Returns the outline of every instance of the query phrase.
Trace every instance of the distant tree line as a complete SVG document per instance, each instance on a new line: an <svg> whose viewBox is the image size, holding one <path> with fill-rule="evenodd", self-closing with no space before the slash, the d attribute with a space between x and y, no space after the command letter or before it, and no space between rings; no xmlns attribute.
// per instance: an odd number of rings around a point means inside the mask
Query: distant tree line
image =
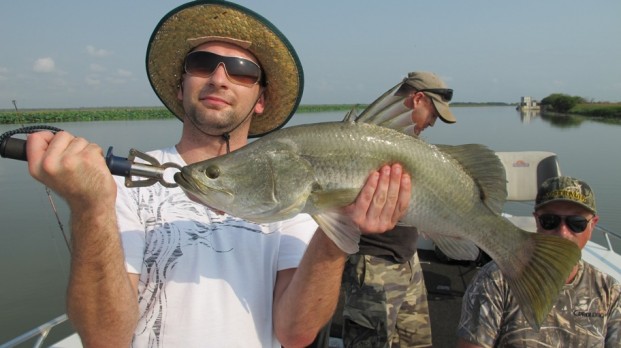
<svg viewBox="0 0 621 348"><path fill-rule="evenodd" d="M584 98L577 96L572 96L564 94L559 93L555 93L548 96L541 100L541 104L546 110L551 111L562 113L566 113L575 106L582 103L587 102Z"/></svg>
<svg viewBox="0 0 621 348"><path fill-rule="evenodd" d="M585 116L612 119L621 119L621 103L595 102L588 102L585 98L578 96L571 96L566 94L556 93L548 96L541 100L541 105L544 112L550 112L566 114L573 114Z"/></svg>

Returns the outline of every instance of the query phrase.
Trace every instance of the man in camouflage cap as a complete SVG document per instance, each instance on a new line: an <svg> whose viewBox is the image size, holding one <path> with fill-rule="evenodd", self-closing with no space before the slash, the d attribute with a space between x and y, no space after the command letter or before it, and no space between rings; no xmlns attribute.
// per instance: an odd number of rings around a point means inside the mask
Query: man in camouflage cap
<svg viewBox="0 0 621 348"><path fill-rule="evenodd" d="M541 347L556 346L579 347L621 347L621 285L613 277L598 270L583 260L580 260L567 279L558 300L538 331L530 327L509 290L507 283L494 261L489 263L481 269L469 286L463 300L461 317L457 332L459 338L458 347ZM534 215L538 233L558 236L574 241L582 250L588 241L599 219L596 210L594 195L589 185L582 181L571 177L553 177L542 183L536 198Z"/></svg>

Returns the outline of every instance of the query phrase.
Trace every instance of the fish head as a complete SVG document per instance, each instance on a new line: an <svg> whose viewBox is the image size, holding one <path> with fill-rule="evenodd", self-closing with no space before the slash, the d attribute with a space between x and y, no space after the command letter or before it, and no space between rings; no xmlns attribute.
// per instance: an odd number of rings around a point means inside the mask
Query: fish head
<svg viewBox="0 0 621 348"><path fill-rule="evenodd" d="M278 221L292 217L299 213L304 207L312 185L312 179L306 164L296 155L286 149L270 149L254 146L256 142L228 154L183 167L181 171L175 174L174 179L185 192L199 202L214 209L222 211L231 215L259 223Z"/></svg>

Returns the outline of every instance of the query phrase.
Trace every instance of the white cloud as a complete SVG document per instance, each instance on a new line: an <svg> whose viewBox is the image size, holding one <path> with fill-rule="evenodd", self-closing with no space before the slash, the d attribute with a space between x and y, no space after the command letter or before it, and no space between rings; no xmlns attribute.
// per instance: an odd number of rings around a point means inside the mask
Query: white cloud
<svg viewBox="0 0 621 348"><path fill-rule="evenodd" d="M9 71L7 68L0 66L0 80L7 80L7 76Z"/></svg>
<svg viewBox="0 0 621 348"><path fill-rule="evenodd" d="M86 48L87 53L92 56L98 57L102 57L107 56L112 54L111 52L104 49L98 49L91 45L88 45Z"/></svg>
<svg viewBox="0 0 621 348"><path fill-rule="evenodd" d="M90 64L90 70L94 72L102 72L106 70L104 66L95 63L91 63L93 64Z"/></svg>
<svg viewBox="0 0 621 348"><path fill-rule="evenodd" d="M36 72L46 73L50 73L55 71L55 63L53 59L49 57L43 57L45 58L40 58L36 60L33 66L33 70Z"/></svg>
<svg viewBox="0 0 621 348"><path fill-rule="evenodd" d="M94 76L87 76L85 79L86 84L90 86L97 86L101 84L101 80L98 78Z"/></svg>
<svg viewBox="0 0 621 348"><path fill-rule="evenodd" d="M122 69L118 69L117 72L118 76L123 77L132 77L133 75L131 71L126 70Z"/></svg>
<svg viewBox="0 0 621 348"><path fill-rule="evenodd" d="M106 81L112 84L123 84L127 83L127 79L119 77L110 77L106 78Z"/></svg>

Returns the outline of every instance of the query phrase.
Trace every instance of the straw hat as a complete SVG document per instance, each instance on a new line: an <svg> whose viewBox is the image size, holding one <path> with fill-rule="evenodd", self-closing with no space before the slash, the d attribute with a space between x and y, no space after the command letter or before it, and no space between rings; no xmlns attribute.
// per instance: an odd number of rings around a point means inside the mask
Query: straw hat
<svg viewBox="0 0 621 348"><path fill-rule="evenodd" d="M267 85L265 93L266 102L264 112L258 117L253 117L250 126L249 137L258 137L282 127L293 115L299 104L303 90L303 70L295 50L283 34L271 23L257 13L236 4L224 1L202 1L198 0L177 7L164 16L153 31L147 48L146 61L147 74L152 87L164 105L182 121L184 113L182 102L176 98L183 71L183 62L186 54L200 43L207 41L209 37L229 38L228 42L246 42L247 50L257 58L266 77Z"/></svg>

